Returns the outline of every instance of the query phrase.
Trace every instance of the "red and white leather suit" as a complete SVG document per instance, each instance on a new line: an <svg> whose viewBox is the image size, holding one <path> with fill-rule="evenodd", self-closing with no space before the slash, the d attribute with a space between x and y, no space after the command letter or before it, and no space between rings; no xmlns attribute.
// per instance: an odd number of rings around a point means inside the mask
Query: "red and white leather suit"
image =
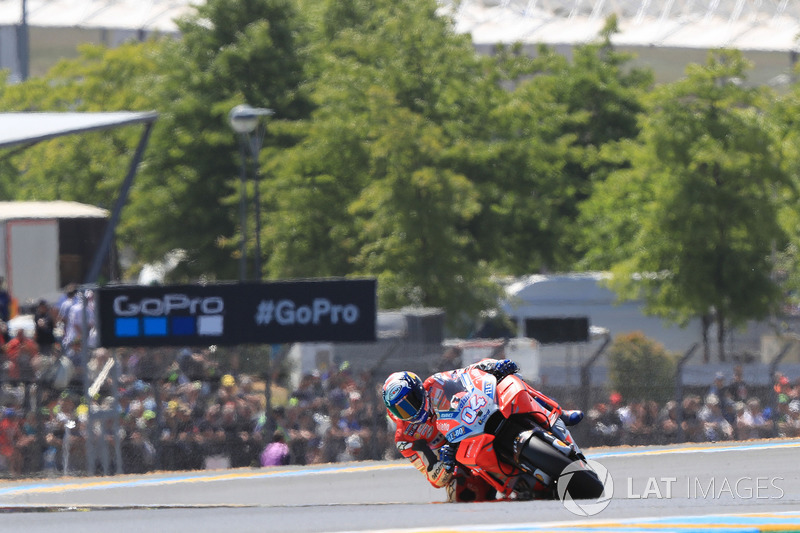
<svg viewBox="0 0 800 533"><path fill-rule="evenodd" d="M431 400L432 411L423 423L412 423L398 419L389 412L389 416L396 422L395 443L401 454L410 460L415 467L423 474L435 488L447 488L449 501L483 501L496 499L496 491L484 480L460 469L454 474L447 472L439 458L438 449L447 442L445 438L436 427L436 408L450 401L445 392L448 382L457 382L461 374L480 364L495 361L491 359L485 359L476 364L460 369L436 373L425 380L423 386Z"/></svg>

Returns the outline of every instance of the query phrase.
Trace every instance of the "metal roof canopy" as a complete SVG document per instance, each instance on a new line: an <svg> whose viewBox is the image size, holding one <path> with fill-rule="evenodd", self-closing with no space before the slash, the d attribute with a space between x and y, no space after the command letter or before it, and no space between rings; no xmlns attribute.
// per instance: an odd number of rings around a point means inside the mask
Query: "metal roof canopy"
<svg viewBox="0 0 800 533"><path fill-rule="evenodd" d="M157 118L158 114L154 112L98 112L94 113L66 112L62 113L54 112L15 112L13 113L0 113L0 148L24 144L32 144L64 135L100 130L137 123L151 123Z"/></svg>
<svg viewBox="0 0 800 533"><path fill-rule="evenodd" d="M134 124L144 124L144 130L132 159L126 176L121 186L101 243L95 254L92 265L86 279L87 284L95 284L100 272L102 261L110 246L113 235L118 224L122 208L127 202L128 195L135 175L148 141L154 123L158 116L156 112L121 112L80 113L76 112L34 112L0 113L0 148L24 145L31 146L39 142L66 135L107 129Z"/></svg>

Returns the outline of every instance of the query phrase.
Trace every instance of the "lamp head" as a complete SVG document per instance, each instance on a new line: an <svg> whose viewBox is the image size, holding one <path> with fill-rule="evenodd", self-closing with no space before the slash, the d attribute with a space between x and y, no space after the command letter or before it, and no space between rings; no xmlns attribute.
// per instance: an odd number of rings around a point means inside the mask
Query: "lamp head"
<svg viewBox="0 0 800 533"><path fill-rule="evenodd" d="M241 104L234 107L229 113L229 122L234 131L241 134L251 133L256 129L258 122L260 116L271 116L275 112L271 109L259 108L254 108L246 104Z"/></svg>

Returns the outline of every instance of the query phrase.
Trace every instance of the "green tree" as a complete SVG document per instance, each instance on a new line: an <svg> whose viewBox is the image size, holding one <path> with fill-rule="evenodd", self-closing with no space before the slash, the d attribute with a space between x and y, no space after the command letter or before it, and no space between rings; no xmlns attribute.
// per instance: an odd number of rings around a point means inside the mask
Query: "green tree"
<svg viewBox="0 0 800 533"><path fill-rule="evenodd" d="M255 107L273 108L277 121L303 117L309 110L300 88L303 72L303 27L294 3L287 0L210 0L197 7L197 13L179 22L182 38L166 42L159 60L159 71L165 73L157 82L157 96L161 116L151 142L147 165L140 173L124 228L128 236L138 235L138 250L143 260L157 259L176 248L187 250L187 258L177 275L195 279L201 275L221 279L235 279L237 269L236 257L240 233L238 218L238 186L239 166L237 140L228 123L227 114L234 105L245 102ZM261 161L265 161L271 147L294 143L292 136L282 137L269 125ZM250 183L249 198L254 193Z"/></svg>
<svg viewBox="0 0 800 533"><path fill-rule="evenodd" d="M780 197L787 180L774 150L774 127L761 111L765 95L762 90L745 88L734 81L743 78L748 66L740 53L723 51L710 54L708 64L690 66L686 79L656 89L649 98L639 140L623 147L631 168L617 172L597 188L597 196L588 204L586 221L599 231L596 250L617 245L621 248L610 252L615 259L612 286L623 299L644 297L649 312L683 323L694 317L717 321L719 358L725 361L724 338L728 328L769 315L780 301L780 290L772 277L773 267L770 257L773 246L782 246L786 239L779 223Z"/></svg>
<svg viewBox="0 0 800 533"><path fill-rule="evenodd" d="M307 115L310 105L302 95L304 31L293 1L285 0L211 0L198 7L195 14L179 22L182 38L129 44L111 50L97 46L83 48L79 59L62 62L45 77L2 89L0 105L7 110L113 111L154 109L160 113L121 223L118 244L132 248L142 262L161 259L170 250L184 249L187 257L177 275L190 279L201 277L232 279L236 274L236 257L239 241L237 140L226 118L231 107L244 101L257 107L273 107L279 119L290 120ZM117 131L63 138L36 147L10 159L18 172L9 171L7 181L15 183L15 199L71 199L111 207L140 133L140 128L127 128ZM272 148L295 143L292 133L284 135L270 127L263 156Z"/></svg>
<svg viewBox="0 0 800 533"><path fill-rule="evenodd" d="M640 332L616 336L608 351L610 378L611 384L615 391L619 392L626 401L645 401L652 400L662 403L672 398L674 391L676 364L673 356L666 351L662 345L648 338Z"/></svg>
<svg viewBox="0 0 800 533"><path fill-rule="evenodd" d="M311 119L297 127L304 137L297 146L276 155L275 167L269 171L269 189L275 192L276 207L268 214L269 275L370 275L378 277L380 306L420 305L445 307L454 326L464 313L476 312L487 304L490 285L485 265L474 257L475 243L467 225L478 210L477 192L465 176L453 168L454 147L480 132L486 122L489 97L501 89L493 79L490 60L477 55L468 37L454 34L451 21L436 15L437 3L431 0L327 2L312 46L311 77L308 86L316 106Z"/></svg>
<svg viewBox="0 0 800 533"><path fill-rule="evenodd" d="M652 74L628 67L631 56L617 52L610 43L610 37L616 30L616 21L611 17L597 42L576 47L571 61L546 46L540 46L534 59L524 62L518 56L510 66L500 63L498 67L506 76L500 80L515 87L507 94L493 94L495 101L486 129L487 134L478 139L478 147L469 146L458 156L466 174L479 188L484 208L472 224L483 253L501 272L518 275L539 271L572 269L585 248L581 226L575 223L581 202L591 196L593 184L603 182L610 171L619 168L621 162L600 156L601 148L611 142L634 138L638 133L637 115L641 110L641 96L652 83ZM499 55L501 61L509 56Z"/></svg>
<svg viewBox="0 0 800 533"><path fill-rule="evenodd" d="M151 83L156 71L156 61L161 49L161 42L149 41L144 43L129 43L113 49L95 45L81 46L79 58L61 61L44 76L0 89L0 108L9 111L85 111L150 110L156 107ZM9 184L9 198L16 200L73 200L111 208L141 133L141 126L130 126L94 133L66 136L24 149L12 151L5 160L14 166L2 172L2 182Z"/></svg>
<svg viewBox="0 0 800 533"><path fill-rule="evenodd" d="M800 212L797 208L800 188L800 83L794 83L787 92L782 92L774 98L768 108L769 119L777 126L777 134L774 146L780 158L782 169L791 179L790 186L780 190L782 203L779 220L787 235L788 240L783 248L776 241L776 278L781 284L790 304L796 307L800 306L800 236Z"/></svg>

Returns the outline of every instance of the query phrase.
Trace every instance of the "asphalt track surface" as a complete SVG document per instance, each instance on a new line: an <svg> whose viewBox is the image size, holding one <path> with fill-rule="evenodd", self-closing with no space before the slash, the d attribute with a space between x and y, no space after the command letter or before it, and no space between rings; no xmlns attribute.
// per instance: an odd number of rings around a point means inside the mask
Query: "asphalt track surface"
<svg viewBox="0 0 800 533"><path fill-rule="evenodd" d="M587 450L587 456L605 466L613 479L613 496L604 509L592 516L577 516L558 501L445 504L443 491L433 489L407 462L373 462L297 467L42 480L0 483L0 532L186 532L197 533L392 531L449 532L484 531L627 531L716 531L800 531L800 440L775 440L743 443Z"/></svg>

